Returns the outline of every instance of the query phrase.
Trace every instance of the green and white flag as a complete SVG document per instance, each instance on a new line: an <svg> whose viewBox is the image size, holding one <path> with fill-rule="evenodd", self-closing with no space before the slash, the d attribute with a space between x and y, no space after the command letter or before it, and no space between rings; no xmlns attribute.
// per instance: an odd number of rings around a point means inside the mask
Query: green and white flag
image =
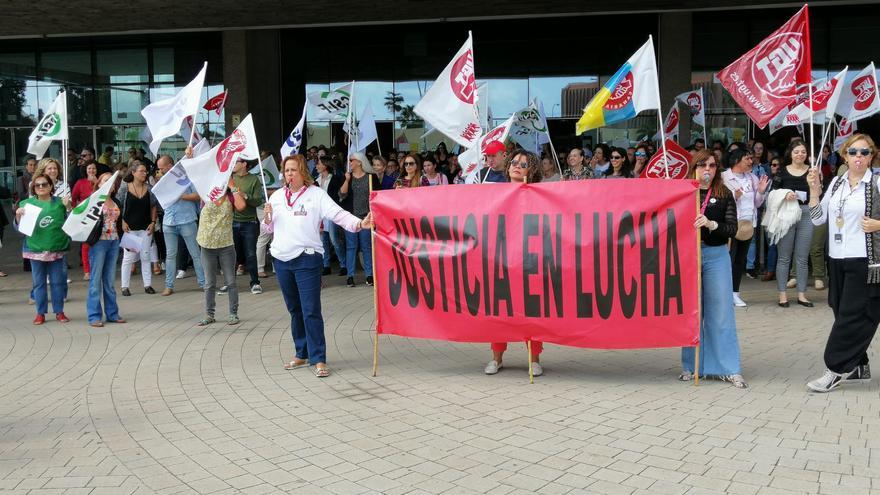
<svg viewBox="0 0 880 495"><path fill-rule="evenodd" d="M27 152L36 156L37 160L43 158L52 141L68 139L66 92L62 91L58 95L30 135Z"/></svg>
<svg viewBox="0 0 880 495"><path fill-rule="evenodd" d="M249 170L249 173L256 175L262 170L263 175L266 187L269 188L280 188L282 184L278 167L272 155L270 155L258 165Z"/></svg>
<svg viewBox="0 0 880 495"><path fill-rule="evenodd" d="M91 194L88 199L83 201L73 209L63 225L62 230L70 236L71 240L79 242L83 242L87 240L89 235L100 217L103 205L107 199L110 190L115 182L119 172L118 171L96 191Z"/></svg>
<svg viewBox="0 0 880 495"><path fill-rule="evenodd" d="M353 90L353 82L339 87L330 91L320 91L311 93L307 95L307 100L312 109L309 113L310 118L321 120L327 120L339 116L343 117L347 115L351 102Z"/></svg>

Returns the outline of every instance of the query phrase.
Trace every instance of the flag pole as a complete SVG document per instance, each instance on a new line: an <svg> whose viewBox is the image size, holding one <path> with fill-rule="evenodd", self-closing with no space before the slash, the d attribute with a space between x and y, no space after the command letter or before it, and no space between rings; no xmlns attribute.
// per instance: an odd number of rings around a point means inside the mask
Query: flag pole
<svg viewBox="0 0 880 495"><path fill-rule="evenodd" d="M534 383L534 379L533 368L531 359L532 355L532 342L530 338L527 341L528 364L529 378L529 383L532 384Z"/></svg>
<svg viewBox="0 0 880 495"><path fill-rule="evenodd" d="M196 124L196 120L198 112L197 113L193 115L193 120L191 126L191 133L189 138L188 145L190 147L192 146L192 142L194 138Z"/></svg>
<svg viewBox="0 0 880 495"><path fill-rule="evenodd" d="M808 101L807 105L810 117L809 123L810 129L809 133L810 135L810 161L811 159L810 167L815 169L817 166L814 153L815 149L814 136L814 122L813 101L813 84L811 79L808 85Z"/></svg>
<svg viewBox="0 0 880 495"><path fill-rule="evenodd" d="M662 113L662 106L660 103L659 77L655 77L655 92L656 100L658 104L657 115L661 137L661 146L663 155L662 159L665 173L665 178L669 179L668 161L666 143L665 128ZM654 64L655 76L658 75L656 56L654 58ZM653 40L652 35L649 35L649 42L651 43L653 52Z"/></svg>
<svg viewBox="0 0 880 495"><path fill-rule="evenodd" d="M68 153L68 139L64 139L62 142L63 171L63 181L68 184L68 170L69 166Z"/></svg>
<svg viewBox="0 0 880 495"><path fill-rule="evenodd" d="M700 99L702 108L703 116L703 134L704 144L706 148L709 148L709 144L707 134L707 110L706 112L707 105L707 101L704 95L703 89L704 88L700 87Z"/></svg>
<svg viewBox="0 0 880 495"><path fill-rule="evenodd" d="M550 139L549 133L547 133L548 139L552 153L561 177L562 173L562 171L560 163L554 146L552 142L552 139Z"/></svg>

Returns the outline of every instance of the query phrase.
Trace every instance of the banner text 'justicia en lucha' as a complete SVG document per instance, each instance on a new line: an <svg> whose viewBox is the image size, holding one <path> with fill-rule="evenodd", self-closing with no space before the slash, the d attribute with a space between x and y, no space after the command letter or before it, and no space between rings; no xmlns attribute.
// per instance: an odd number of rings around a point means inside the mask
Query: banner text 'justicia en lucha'
<svg viewBox="0 0 880 495"><path fill-rule="evenodd" d="M633 348L694 346L698 341L698 247L694 219L696 215L696 186L689 180L642 179L638 180L581 181L541 184L490 184L405 189L373 193L371 206L376 223L375 260L378 333L463 342L515 342L529 339L572 346L594 348Z"/></svg>

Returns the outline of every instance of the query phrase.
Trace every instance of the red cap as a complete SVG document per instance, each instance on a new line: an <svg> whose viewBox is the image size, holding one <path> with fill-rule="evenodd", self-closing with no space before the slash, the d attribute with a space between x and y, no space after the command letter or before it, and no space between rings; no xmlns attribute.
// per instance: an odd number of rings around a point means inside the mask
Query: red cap
<svg viewBox="0 0 880 495"><path fill-rule="evenodd" d="M495 155L496 153L506 151L506 147L502 142L498 141L493 141L484 148L483 153L485 155Z"/></svg>

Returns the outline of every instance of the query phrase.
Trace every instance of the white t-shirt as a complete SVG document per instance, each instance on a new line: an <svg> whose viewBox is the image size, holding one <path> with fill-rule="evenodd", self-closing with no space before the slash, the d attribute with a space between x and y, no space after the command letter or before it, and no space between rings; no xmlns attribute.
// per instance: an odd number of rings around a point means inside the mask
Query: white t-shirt
<svg viewBox="0 0 880 495"><path fill-rule="evenodd" d="M297 257L304 252L323 253L323 244L320 236L322 221L330 221L353 233L360 230L361 220L346 211L333 201L327 193L317 185L296 191L291 191L289 199L286 188L279 189L270 196L269 203L272 208L272 223L268 225L275 233L270 250L272 256L280 261L288 261Z"/></svg>

